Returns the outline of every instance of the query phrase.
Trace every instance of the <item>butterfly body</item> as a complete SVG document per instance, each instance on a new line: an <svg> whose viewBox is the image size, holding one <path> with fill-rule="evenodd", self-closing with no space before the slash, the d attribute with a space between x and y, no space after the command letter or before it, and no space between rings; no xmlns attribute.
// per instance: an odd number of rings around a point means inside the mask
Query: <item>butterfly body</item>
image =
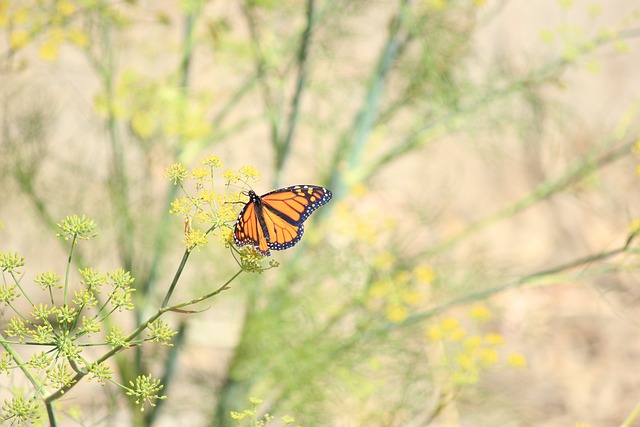
<svg viewBox="0 0 640 427"><path fill-rule="evenodd" d="M312 212L329 201L332 196L331 191L323 187L308 185L297 185L272 191L261 196L252 191L248 191L249 200L238 216L234 230L234 240L237 246L253 245L258 252L266 256L270 256L270 250L283 250L291 247L299 242L304 232L304 222Z"/></svg>

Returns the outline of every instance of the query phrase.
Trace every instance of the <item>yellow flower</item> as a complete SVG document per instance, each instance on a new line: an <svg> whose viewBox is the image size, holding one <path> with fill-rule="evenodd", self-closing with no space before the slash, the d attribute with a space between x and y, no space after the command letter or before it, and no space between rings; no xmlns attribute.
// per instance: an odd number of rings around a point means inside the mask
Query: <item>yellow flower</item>
<svg viewBox="0 0 640 427"><path fill-rule="evenodd" d="M252 180L256 182L259 180L259 175L260 175L259 171L252 166L241 166L239 169L239 173L243 176L248 180Z"/></svg>
<svg viewBox="0 0 640 427"><path fill-rule="evenodd" d="M437 10L441 10L445 9L447 5L447 1L445 0L426 0L426 2L427 6Z"/></svg>
<svg viewBox="0 0 640 427"><path fill-rule="evenodd" d="M525 356L520 353L512 353L508 355L507 360L508 364L512 366L512 367L519 368L524 367L527 365L527 361L525 357Z"/></svg>
<svg viewBox="0 0 640 427"><path fill-rule="evenodd" d="M225 169L222 175L225 180L226 183L229 184L238 182L240 180L240 176L236 170L232 169Z"/></svg>
<svg viewBox="0 0 640 427"><path fill-rule="evenodd" d="M415 305L420 302L424 300L424 295L418 292L414 291L405 291L400 293L401 297L401 298L404 303L408 305Z"/></svg>
<svg viewBox="0 0 640 427"><path fill-rule="evenodd" d="M481 342L481 338L478 336L471 336L465 340L464 344L466 348L471 349L477 348L480 346Z"/></svg>
<svg viewBox="0 0 640 427"><path fill-rule="evenodd" d="M485 307L480 305L475 305L477 306L472 307L469 314L471 318L475 319L479 321L485 321L489 320L492 316L490 311Z"/></svg>
<svg viewBox="0 0 640 427"><path fill-rule="evenodd" d="M69 41L79 47L84 47L88 46L89 42L89 38L87 33L78 29L72 28L68 30L66 37Z"/></svg>
<svg viewBox="0 0 640 427"><path fill-rule="evenodd" d="M387 319L395 323L402 323L407 318L409 314L408 310L405 306L398 304L393 304L388 307L386 311L386 315Z"/></svg>
<svg viewBox="0 0 640 427"><path fill-rule="evenodd" d="M484 366L488 366L497 363L498 359L498 351L494 348L484 348L480 350L479 356L481 364Z"/></svg>
<svg viewBox="0 0 640 427"><path fill-rule="evenodd" d="M203 231L196 229L191 229L185 233L185 238L184 242L189 251L191 251L196 248L206 245L208 241Z"/></svg>
<svg viewBox="0 0 640 427"><path fill-rule="evenodd" d="M209 180L210 176L210 169L206 167L202 166L197 166L199 167L195 167L191 172L191 175L192 179L201 181L205 181Z"/></svg>
<svg viewBox="0 0 640 427"><path fill-rule="evenodd" d="M389 279L382 279L375 282L369 287L368 293L370 298L379 298L383 297L388 294L391 288L392 288L392 284Z"/></svg>
<svg viewBox="0 0 640 427"><path fill-rule="evenodd" d="M354 185L350 188L350 192L352 196L357 197L364 197L368 192L368 188L363 184L359 183Z"/></svg>
<svg viewBox="0 0 640 427"><path fill-rule="evenodd" d="M395 258L389 251L384 251L377 254L373 261L373 265L375 269L382 270L389 270L393 265Z"/></svg>
<svg viewBox="0 0 640 427"><path fill-rule="evenodd" d="M20 48L24 46L31 40L30 36L28 32L24 30L16 30L11 33L9 42L12 49L16 49Z"/></svg>
<svg viewBox="0 0 640 427"><path fill-rule="evenodd" d="M209 155L201 159L200 163L204 165L208 165L215 168L222 168L223 166L222 160L217 156L211 155Z"/></svg>
<svg viewBox="0 0 640 427"><path fill-rule="evenodd" d="M456 329L449 331L449 339L452 341L460 341L467 335L467 331L465 329L457 327Z"/></svg>
<svg viewBox="0 0 640 427"><path fill-rule="evenodd" d="M65 0L59 0L56 2L56 6L57 12L64 16L67 16L72 14L76 11L76 7L75 6L71 1Z"/></svg>
<svg viewBox="0 0 640 427"><path fill-rule="evenodd" d="M418 281L425 284L429 284L433 282L436 276L434 271L431 267L423 265L419 265L414 268L413 274Z"/></svg>
<svg viewBox="0 0 640 427"><path fill-rule="evenodd" d="M164 177L173 182L175 186L178 182L182 182L188 175L188 172L186 167L179 163L174 163L167 168Z"/></svg>
<svg viewBox="0 0 640 427"><path fill-rule="evenodd" d="M444 319L443 319L441 323L443 330L447 331L451 331L455 329L459 328L459 324L458 320L452 317L448 317Z"/></svg>
<svg viewBox="0 0 640 427"><path fill-rule="evenodd" d="M637 219L633 219L629 224L628 228L631 233L636 233L640 232L640 218L635 218Z"/></svg>
<svg viewBox="0 0 640 427"><path fill-rule="evenodd" d="M438 325L431 325L427 330L426 334L428 338L434 341L439 341L443 339L443 333L442 328Z"/></svg>
<svg viewBox="0 0 640 427"><path fill-rule="evenodd" d="M44 41L40 46L38 53L41 59L49 61L53 61L58 57L59 51L59 43L51 41Z"/></svg>
<svg viewBox="0 0 640 427"><path fill-rule="evenodd" d="M495 346L504 344L504 338L501 334L495 333L487 333L484 338L486 343L490 345L494 345Z"/></svg>

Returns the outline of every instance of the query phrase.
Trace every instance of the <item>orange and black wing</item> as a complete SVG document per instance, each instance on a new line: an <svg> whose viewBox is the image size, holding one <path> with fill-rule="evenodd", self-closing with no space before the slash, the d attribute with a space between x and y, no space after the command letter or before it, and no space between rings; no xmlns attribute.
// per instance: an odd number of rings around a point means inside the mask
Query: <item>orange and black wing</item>
<svg viewBox="0 0 640 427"><path fill-rule="evenodd" d="M327 203L332 197L331 191L323 187L308 185L297 185L276 190L259 197L253 191L249 191L250 199L241 212L236 223L234 234L235 241L238 246L251 245L255 246L258 252L266 256L270 255L269 250L283 250L293 246L300 240L304 232L303 222L319 207Z"/></svg>

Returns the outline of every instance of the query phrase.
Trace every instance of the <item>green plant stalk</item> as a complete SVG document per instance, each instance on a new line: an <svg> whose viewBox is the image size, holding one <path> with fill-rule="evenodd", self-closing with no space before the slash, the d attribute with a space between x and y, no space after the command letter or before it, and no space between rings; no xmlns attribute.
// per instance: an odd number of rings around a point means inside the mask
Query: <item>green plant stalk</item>
<svg viewBox="0 0 640 427"><path fill-rule="evenodd" d="M20 280L16 277L14 272L12 271L10 274L14 282L18 287L29 303L33 308L35 306L31 299L30 299L28 295L22 287L20 283ZM21 314L19 313L16 311L17 314Z"/></svg>
<svg viewBox="0 0 640 427"><path fill-rule="evenodd" d="M623 246L609 251L589 255L543 270L529 274L503 284L459 297L431 309L409 315L407 319L401 323L389 323L381 328L371 331L372 336L386 335L391 331L411 326L443 313L455 307L479 301L485 300L494 295L513 289L521 287L546 277L550 277L578 267L585 266L597 262L601 262L618 255L629 252L632 241L637 237L637 233L631 233Z"/></svg>
<svg viewBox="0 0 640 427"><path fill-rule="evenodd" d="M118 222L120 226L117 235L121 264L125 270L131 271L135 257L133 243L135 229L129 208L128 197L128 181L126 171L127 170L122 139L117 129L117 120L112 107L116 97L113 79L115 68L109 30L105 24L101 29L103 43L106 48L106 65L105 70L102 74L104 87L108 105L107 129L112 152L110 176L110 193L114 206L114 213L116 218L121 218Z"/></svg>
<svg viewBox="0 0 640 427"><path fill-rule="evenodd" d="M75 234L71 242L71 246L69 250L69 254L67 264L65 268L65 278L63 290L63 306L68 306L68 291L69 283L70 269L72 264L74 249L76 245L77 241L77 237Z"/></svg>
<svg viewBox="0 0 640 427"><path fill-rule="evenodd" d="M270 127L270 139L273 146L277 147L279 135L280 112L271 89L268 83L267 74L267 62L264 55L260 41L261 39L251 8L251 1L245 0L242 4L241 8L248 27L252 43L255 60L255 73L262 92L262 97Z"/></svg>
<svg viewBox="0 0 640 427"><path fill-rule="evenodd" d="M638 404L631 412L624 421L621 425L620 427L632 427L632 424L635 419L640 415L640 404Z"/></svg>
<svg viewBox="0 0 640 427"><path fill-rule="evenodd" d="M491 88L482 95L465 107L439 118L435 118L427 124L420 124L413 132L380 156L369 165L365 165L363 170L355 176L363 181L369 178L385 165L407 153L421 147L435 138L424 137L429 132L435 132L435 135L439 135L438 129L445 129L455 127L450 125L483 109L488 105L529 87L540 84L553 78L564 68L576 62L581 57L571 60L560 56L550 61L522 78L510 82L502 88ZM606 35L596 37L585 45L579 53L583 56L605 45L611 44L612 39ZM622 40L638 37L639 32L628 30L619 32L618 38Z"/></svg>
<svg viewBox="0 0 640 427"><path fill-rule="evenodd" d="M187 333L188 325L185 321L182 321L179 327L173 344L170 348L161 383L163 386L163 392L167 395L174 376L176 372L176 367L178 363L180 353L183 351ZM164 405L165 399L159 399L156 403L155 407L145 413L145 425L152 425L157 420L159 412Z"/></svg>
<svg viewBox="0 0 640 427"><path fill-rule="evenodd" d="M349 164L351 169L359 167L363 152L379 112L379 107L388 78L400 50L400 46L404 43L401 32L405 23L404 17L407 0L400 0L399 9L390 26L388 37L379 58L368 86L362 106L356 116L351 136L344 135L341 139L335 152L329 175L329 184L333 191L335 199L340 198L351 184L346 182L341 170L341 165L350 148Z"/></svg>
<svg viewBox="0 0 640 427"><path fill-rule="evenodd" d="M450 249L472 235L498 222L503 219L508 218L526 209L539 201L546 199L590 175L595 171L624 156L629 154L637 139L633 139L618 146L594 159L594 154L587 154L579 160L563 175L555 179L542 182L529 194L509 205L473 223L465 229L438 244L418 256L422 257L436 255Z"/></svg>
<svg viewBox="0 0 640 427"><path fill-rule="evenodd" d="M35 377L27 367L26 363L22 359L18 353L14 350L10 342L7 341L1 333L0 335L0 343L9 354L16 365L24 374L34 387L43 398L44 396L42 385Z"/></svg>
<svg viewBox="0 0 640 427"><path fill-rule="evenodd" d="M149 271L139 290L144 300L147 300L146 296L152 292L156 283L156 279L166 247L167 238L171 234L168 232L171 222L169 212L163 212L158 225L155 237L154 248L151 260ZM195 44L195 36L196 18L200 15L196 12L185 15L185 20L182 50L182 57L179 70L179 87L185 91L185 96L190 83L189 80L192 58ZM164 206L168 206L176 197L178 190L177 186L170 186L165 198ZM183 150L182 140L178 140L174 154L175 159L179 159Z"/></svg>
<svg viewBox="0 0 640 427"><path fill-rule="evenodd" d="M298 72L295 91L291 103L291 109L288 121L288 128L283 141L276 141L276 146L275 179L274 186L279 188L285 163L290 153L290 149L297 125L301 106L301 102L304 90L306 86L308 66L308 53L311 42L313 30L316 21L315 14L315 0L307 0L306 15L306 26L303 32L299 51L297 57Z"/></svg>

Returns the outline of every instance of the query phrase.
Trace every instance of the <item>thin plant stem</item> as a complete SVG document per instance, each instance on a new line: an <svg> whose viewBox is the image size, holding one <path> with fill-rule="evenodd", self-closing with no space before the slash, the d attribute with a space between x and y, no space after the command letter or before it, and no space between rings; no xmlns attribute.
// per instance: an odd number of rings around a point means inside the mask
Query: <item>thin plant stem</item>
<svg viewBox="0 0 640 427"><path fill-rule="evenodd" d="M350 154L348 159L351 170L359 166L363 152L379 112L379 107L390 72L400 50L404 36L402 32L405 22L404 14L409 0L400 0L398 12L391 22L388 36L370 80L362 105L356 117L351 135L343 135L334 155L333 163L331 167L330 180L329 184L334 193L334 198L339 198L344 194L348 185L344 182L344 178L340 172L341 165L345 157Z"/></svg>
<svg viewBox="0 0 640 427"><path fill-rule="evenodd" d="M152 292L165 250L170 222L170 216L168 212L164 211L161 216L155 237L154 248L151 259L151 263L147 277L142 286L141 293L144 297ZM186 93L190 83L190 72L194 46L195 42L195 33L196 19L199 14L197 12L188 14L185 18L182 51L182 57L179 70L179 87ZM169 206L170 202L174 200L178 191L178 186L170 186L165 198L164 206ZM181 140L176 143L175 158L179 158L183 145Z"/></svg>
<svg viewBox="0 0 640 427"><path fill-rule="evenodd" d="M20 356L13 348L10 342L7 341L1 333L0 335L0 344L11 357L15 363L35 388L40 395L44 396L42 389L42 384L34 377L29 369Z"/></svg>
<svg viewBox="0 0 640 427"><path fill-rule="evenodd" d="M69 250L69 255L67 263L65 270L65 276L63 292L63 305L67 307L68 301L67 297L68 293L69 279L71 266L72 264L74 249L76 245L77 241L77 237L75 234L71 242L71 246Z"/></svg>
<svg viewBox="0 0 640 427"><path fill-rule="evenodd" d="M634 421L640 414L640 404L638 404L631 412L623 422L620 427L631 427Z"/></svg>
<svg viewBox="0 0 640 427"><path fill-rule="evenodd" d="M297 125L301 106L301 102L307 79L308 69L308 54L311 43L313 30L316 21L315 14L315 0L307 0L306 13L307 24L303 32L297 59L298 72L296 82L296 88L291 103L291 109L288 121L288 128L285 136L283 140L278 142L276 147L275 182L275 186L279 187L285 163L290 153L290 149Z"/></svg>
<svg viewBox="0 0 640 427"><path fill-rule="evenodd" d="M108 104L106 126L111 148L110 184L109 188L114 210L120 226L117 235L121 264L125 270L131 271L134 257L133 240L134 227L128 201L129 187L126 172L126 164L123 143L117 128L117 120L113 106L116 96L113 78L116 73L112 47L110 29L107 24L102 23L101 30L102 45L104 49L104 59L100 66L102 81Z"/></svg>
<svg viewBox="0 0 640 427"><path fill-rule="evenodd" d="M185 321L182 321L179 326L175 340L171 343L173 344L170 348L164 368L164 374L161 379L161 383L163 386L163 392L168 395L168 390L174 376L175 375L180 353L184 350L184 345L186 340L186 336L188 325ZM163 398L156 401L156 406L146 413L145 425L151 426L158 417L159 412L163 406L165 401Z"/></svg>
<svg viewBox="0 0 640 427"><path fill-rule="evenodd" d="M253 51L255 59L255 73L262 92L262 98L267 115L270 127L270 134L272 145L277 146L279 138L279 129L280 115L271 89L268 82L267 73L267 62L262 47L260 33L252 11L252 7L248 1L242 2L242 11L248 27L252 43Z"/></svg>
<svg viewBox="0 0 640 427"><path fill-rule="evenodd" d="M181 261L172 281L163 301L161 305L161 309L163 309L167 306L176 286L184 268L191 252L187 248L184 253Z"/></svg>
<svg viewBox="0 0 640 427"><path fill-rule="evenodd" d="M432 247L420 255L420 257L431 256L444 252L471 236L503 219L508 218L526 209L539 201L546 199L572 185L620 158L629 154L637 139L632 139L595 158L593 154L585 155L579 160L563 175L555 179L543 181L530 193L518 200L494 213L487 216L473 223L465 229Z"/></svg>

